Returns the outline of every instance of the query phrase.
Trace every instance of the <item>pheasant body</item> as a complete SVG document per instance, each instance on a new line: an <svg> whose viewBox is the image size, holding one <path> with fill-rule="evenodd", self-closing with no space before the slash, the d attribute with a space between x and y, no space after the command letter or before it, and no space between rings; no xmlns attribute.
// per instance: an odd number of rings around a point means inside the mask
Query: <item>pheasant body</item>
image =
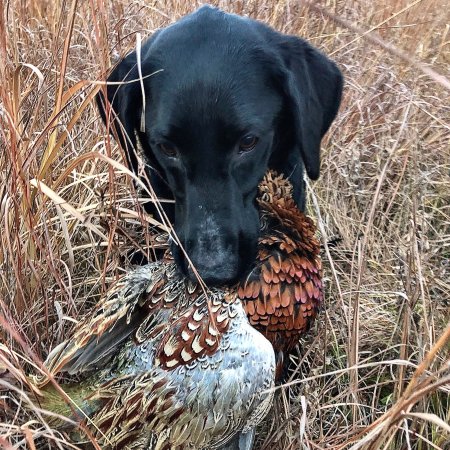
<svg viewBox="0 0 450 450"><path fill-rule="evenodd" d="M82 324L73 337L53 350L46 363L51 373L63 372L87 374L92 392L79 402L94 424L94 435L104 448L163 449L190 449L219 448L237 432L248 432L264 417L272 403L275 365L274 353L269 341L250 325L242 304L235 294L225 290L213 289L200 293L200 287L186 280L178 274L174 263L170 259L144 266L125 276L114 290L98 307L90 320ZM42 379L40 385L45 386L49 379Z"/></svg>

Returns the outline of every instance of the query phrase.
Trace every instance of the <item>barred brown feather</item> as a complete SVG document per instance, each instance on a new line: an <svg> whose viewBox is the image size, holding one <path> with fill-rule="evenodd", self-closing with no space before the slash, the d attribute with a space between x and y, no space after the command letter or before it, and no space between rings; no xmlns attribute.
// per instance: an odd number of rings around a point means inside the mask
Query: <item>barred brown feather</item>
<svg viewBox="0 0 450 450"><path fill-rule="evenodd" d="M290 352L298 343L300 336L309 329L318 312L323 300L322 267L319 253L321 245L315 236L316 230L313 221L297 208L292 195L292 186L289 181L273 172L269 172L261 184L259 202L262 218L266 225L259 242L257 260L253 269L239 288L238 293L243 302L251 324L263 334L272 344L277 355L277 378L281 376L283 369L284 354Z"/></svg>

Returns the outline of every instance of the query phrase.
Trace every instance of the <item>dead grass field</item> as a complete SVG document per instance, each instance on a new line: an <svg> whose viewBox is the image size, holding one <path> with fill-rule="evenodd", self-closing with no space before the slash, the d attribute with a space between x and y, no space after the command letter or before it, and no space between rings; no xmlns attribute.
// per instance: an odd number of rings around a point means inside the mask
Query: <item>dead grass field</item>
<svg viewBox="0 0 450 450"><path fill-rule="evenodd" d="M309 190L309 211L319 222L324 243L337 235L343 239L338 245L324 250L326 305L313 331L303 340L298 356L293 362L291 381L281 392L274 411L259 430L259 449L418 449L450 449L450 369L449 365L450 247L450 81L450 13L445 1L421 0L325 0L309 5L294 0L212 1L224 9L263 20L279 30L304 37L336 59L346 78L343 105L323 145L322 176ZM149 251L154 223L141 211L142 193L136 193L117 144L106 135L92 100L109 67L135 45L137 32L145 36L199 6L195 1L58 0L0 0L0 373L0 448L75 448L65 436L47 426L47 414L38 408L24 374L38 369L51 348L68 336L76 320L87 311L113 280L130 267L128 258L131 248Z"/></svg>

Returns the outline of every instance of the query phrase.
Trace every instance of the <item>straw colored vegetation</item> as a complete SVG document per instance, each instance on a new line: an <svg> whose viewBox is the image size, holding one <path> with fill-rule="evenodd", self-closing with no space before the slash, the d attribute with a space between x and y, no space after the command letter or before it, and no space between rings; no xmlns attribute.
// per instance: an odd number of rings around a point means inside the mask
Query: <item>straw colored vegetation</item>
<svg viewBox="0 0 450 450"><path fill-rule="evenodd" d="M226 10L261 19L279 30L307 38L338 62L346 78L344 100L338 117L323 143L322 177L309 190L309 213L318 220L324 243L340 236L338 244L324 247L326 305L311 333L302 341L288 385L281 389L277 404L258 434L258 449L450 449L449 350L450 234L450 83L446 77L450 61L450 17L446 1L420 0L328 0L311 5L293 0L215 1ZM145 192L136 191L117 144L106 134L92 100L109 67L136 44L136 33L146 36L196 8L198 2L145 0L60 0L0 1L0 448L75 448L68 437L48 425L49 414L41 409L24 374L39 371L49 350L70 334L77 320L92 307L111 282L130 267L130 254L137 249L151 254L152 237L159 227L139 207Z"/></svg>

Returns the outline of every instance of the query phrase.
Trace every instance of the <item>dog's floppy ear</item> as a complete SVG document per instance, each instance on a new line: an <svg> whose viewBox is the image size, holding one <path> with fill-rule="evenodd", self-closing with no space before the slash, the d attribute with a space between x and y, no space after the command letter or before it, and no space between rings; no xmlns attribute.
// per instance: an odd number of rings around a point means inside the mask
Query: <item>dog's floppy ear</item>
<svg viewBox="0 0 450 450"><path fill-rule="evenodd" d="M320 146L321 140L331 124L337 113L341 100L343 80L342 74L335 64L319 51L302 39L292 36L283 36L282 40L277 43L285 64L285 84L284 88L290 103L289 107L292 113L297 133L297 139L308 176L314 180L319 177L320 167Z"/></svg>
<svg viewBox="0 0 450 450"><path fill-rule="evenodd" d="M135 134L135 129L138 118L138 112L139 90L139 82L129 82L138 78L138 74L136 62L136 53L133 52L129 54L116 65L108 77L106 89L101 89L96 97L97 104L103 121L118 140L126 154L129 165L136 173L138 169L137 159L135 152L136 141ZM106 91L107 99L105 99L105 92Z"/></svg>
<svg viewBox="0 0 450 450"><path fill-rule="evenodd" d="M139 130L140 116L142 109L142 93L138 71L136 51L133 51L120 61L108 76L106 89L101 89L96 97L97 104L102 118L105 124L110 126L110 130L118 139L121 146L125 152L130 168L136 173L138 173L138 166L136 154L136 135L135 131ZM142 46L142 62L141 73L145 77L151 74L152 70L150 66L152 59L147 57L150 50L160 31L156 31ZM104 94L106 90L107 100L106 102Z"/></svg>

